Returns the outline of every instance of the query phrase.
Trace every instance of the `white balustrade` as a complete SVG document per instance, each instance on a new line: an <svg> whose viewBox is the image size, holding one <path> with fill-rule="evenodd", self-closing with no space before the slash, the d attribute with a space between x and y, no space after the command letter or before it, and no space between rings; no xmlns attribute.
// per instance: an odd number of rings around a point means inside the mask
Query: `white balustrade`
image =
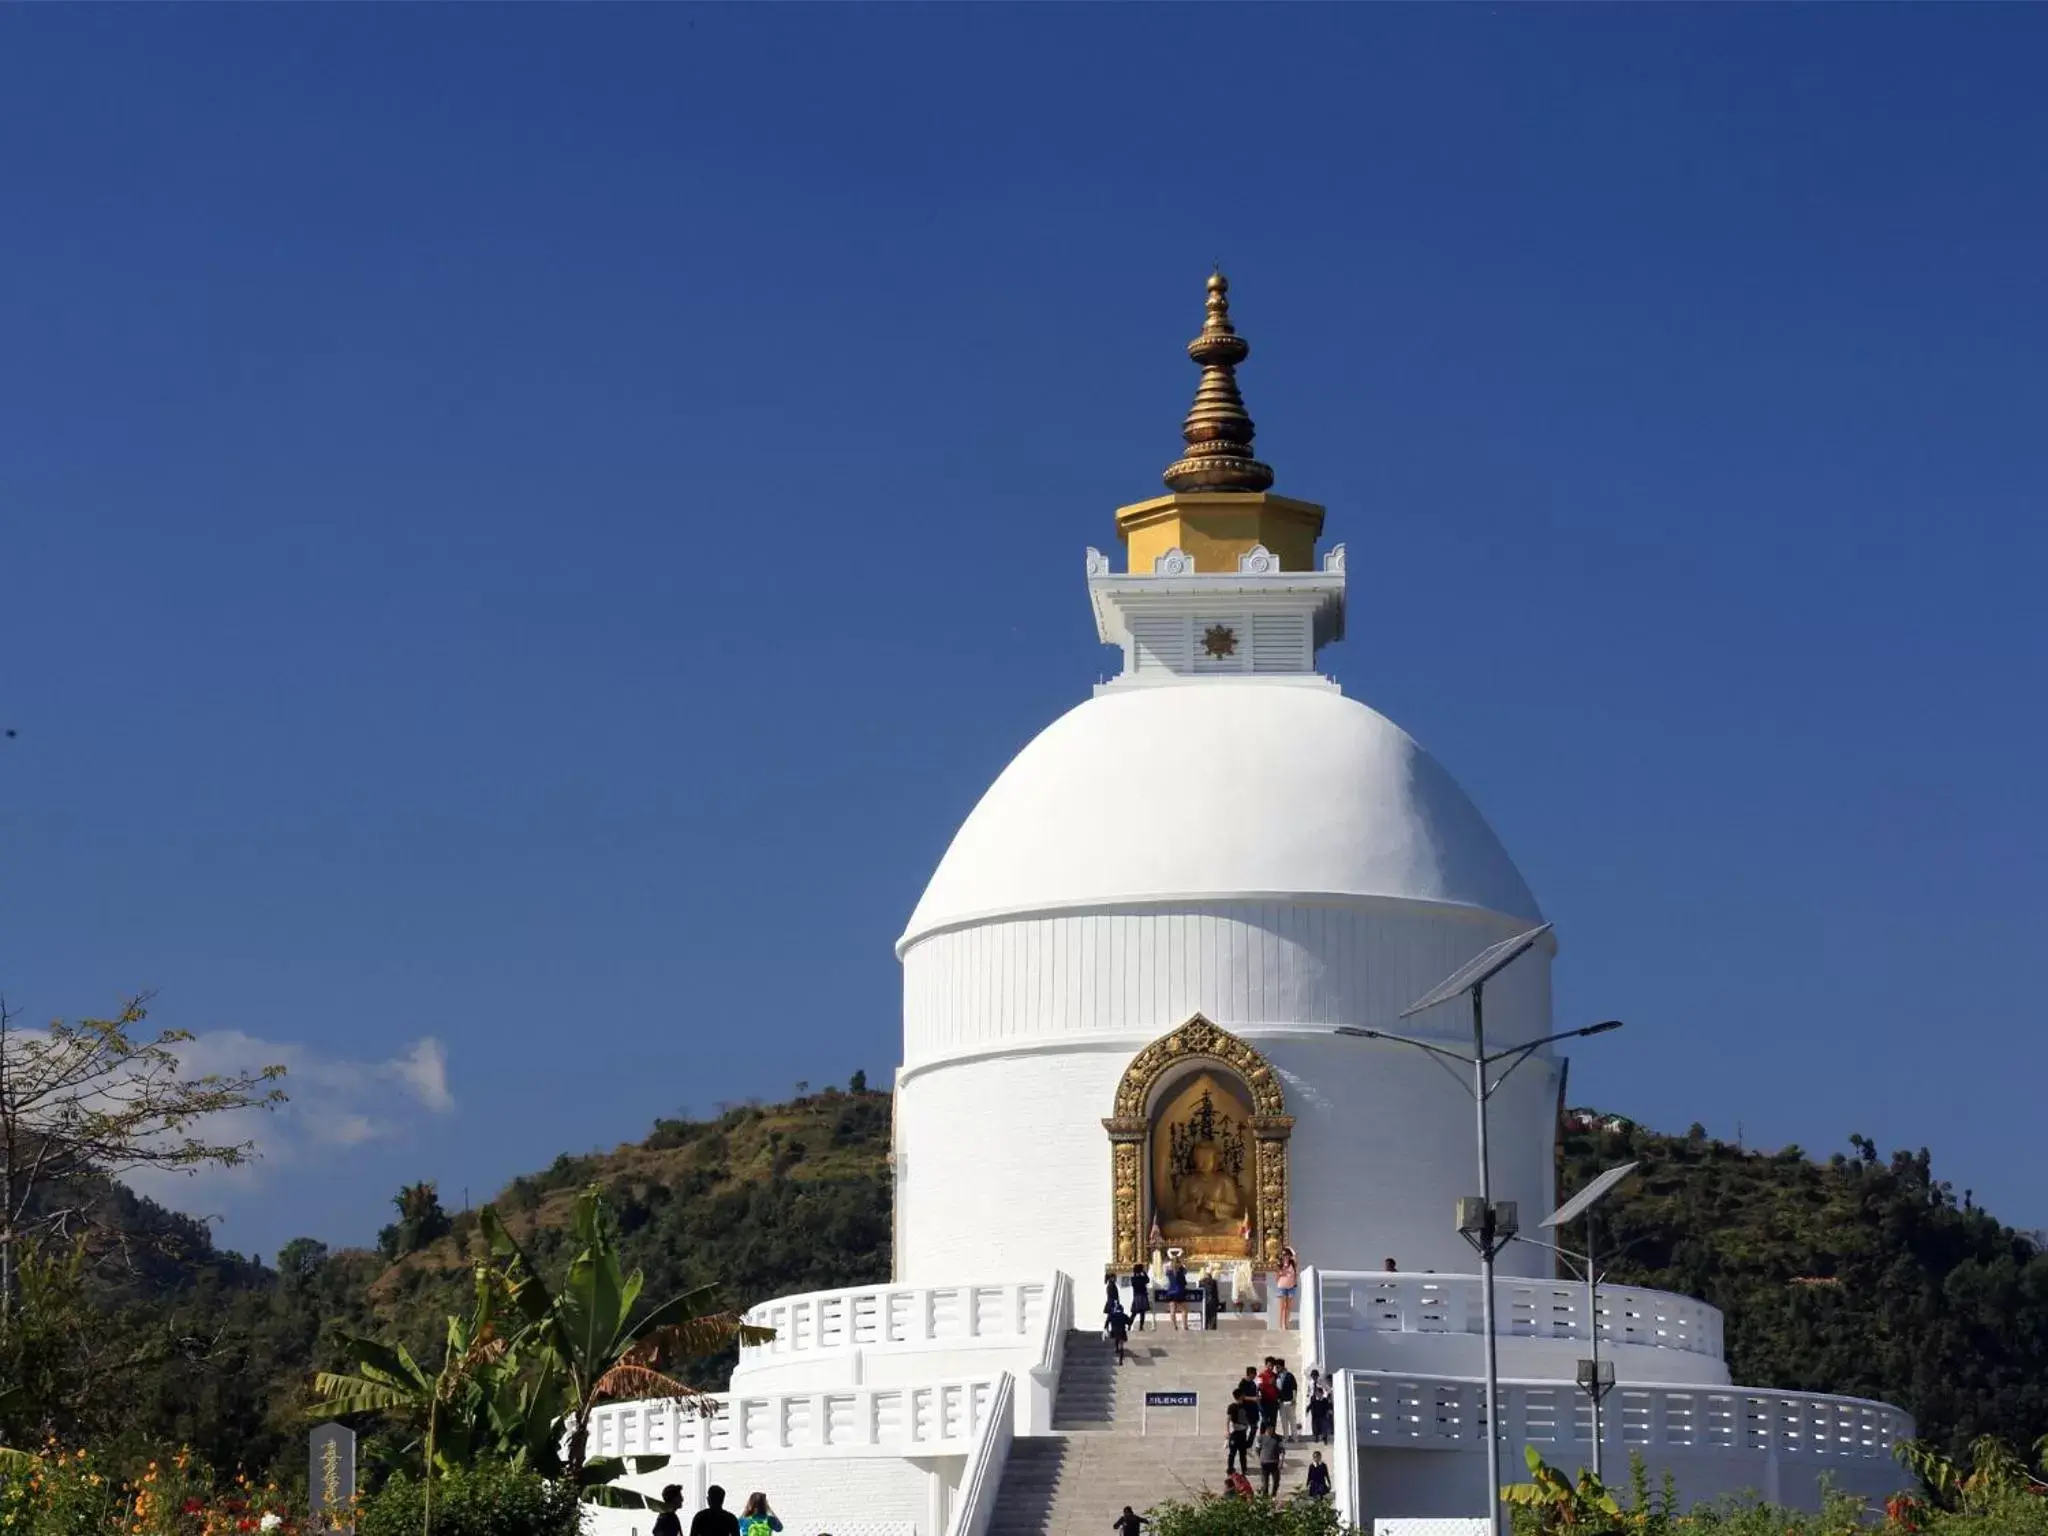
<svg viewBox="0 0 2048 1536"><path fill-rule="evenodd" d="M1469 1275L1323 1271L1316 1317L1325 1336L1347 1330L1382 1333L1483 1334L1481 1277ZM1673 1349L1720 1360L1723 1352L1723 1323L1719 1310L1701 1301L1672 1293L1604 1284L1598 1291L1598 1334L1603 1343ZM1496 1335L1582 1341L1587 1338L1587 1298L1583 1283L1497 1277L1495 1284Z"/></svg>
<svg viewBox="0 0 2048 1536"><path fill-rule="evenodd" d="M1603 1406L1603 1442L1611 1446L1889 1461L1895 1443L1915 1434L1912 1417L1890 1405L1863 1399L1761 1389L1623 1386L1614 1389ZM1351 1384L1354 1431L1361 1446L1455 1449L1483 1436L1484 1385L1475 1380L1345 1372ZM1589 1399L1571 1383L1507 1381L1500 1384L1503 1435L1507 1442L1537 1446L1591 1446Z"/></svg>
<svg viewBox="0 0 2048 1536"><path fill-rule="evenodd" d="M772 1342L740 1350L740 1371L760 1364L846 1351L929 1347L1040 1346L1055 1283L1050 1280L924 1287L875 1285L778 1298L749 1310L746 1321L776 1330Z"/></svg>
<svg viewBox="0 0 2048 1536"><path fill-rule="evenodd" d="M979 1438L964 1467L959 1491L950 1513L946 1536L988 1536L996 1515L1004 1472L1013 1438L1012 1378L1007 1372L997 1379L996 1392Z"/></svg>
<svg viewBox="0 0 2048 1536"><path fill-rule="evenodd" d="M1355 1424L1359 1395L1353 1385L1352 1372L1339 1372L1332 1382L1332 1443L1328 1460L1331 1469L1333 1502L1346 1530L1359 1526L1363 1518L1359 1444Z"/></svg>
<svg viewBox="0 0 2048 1536"><path fill-rule="evenodd" d="M1008 1413L1008 1392L999 1392L1000 1377L892 1387L862 1387L802 1392L716 1394L709 1399L712 1411L704 1414L672 1398L602 1404L593 1414L588 1455L594 1457L662 1455L680 1458L795 1457L872 1454L894 1456L971 1453L1000 1402Z"/></svg>
<svg viewBox="0 0 2048 1536"><path fill-rule="evenodd" d="M1299 1284L1300 1330L1303 1371L1324 1368L1328 1358L1323 1309L1323 1286L1321 1273L1314 1265L1302 1266Z"/></svg>

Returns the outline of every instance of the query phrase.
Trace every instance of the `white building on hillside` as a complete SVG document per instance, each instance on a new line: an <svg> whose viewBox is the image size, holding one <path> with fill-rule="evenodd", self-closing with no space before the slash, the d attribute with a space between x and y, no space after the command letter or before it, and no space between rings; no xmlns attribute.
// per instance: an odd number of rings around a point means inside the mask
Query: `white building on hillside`
<svg viewBox="0 0 2048 1536"><path fill-rule="evenodd" d="M903 931L904 1057L896 1078L894 1284L776 1300L755 1309L777 1340L744 1354L719 1415L696 1421L661 1403L615 1404L598 1414L592 1455L672 1455L636 1487L681 1483L690 1510L709 1486L768 1492L788 1531L942 1536L1106 1530L1116 1510L1222 1480L1226 1393L1244 1364L1271 1353L1336 1375L1335 1497L1354 1521L1484 1512L1481 1296L1452 1206L1475 1188L1470 1098L1424 1053L1337 1033L1339 1027L1397 1027L1469 1044L1468 1013L1456 1002L1395 1026L1401 1008L1486 946L1543 921L1510 856L1449 774L1406 733L1315 671L1315 656L1345 625L1344 546L1316 558L1324 508L1272 494L1233 375L1246 353L1217 275L1191 352L1202 377L1165 495L1117 512L1125 568L1089 550L1086 581L1100 639L1122 649L1122 670L1018 753L961 827ZM1690 1499L1742 1489L1810 1505L1821 1477L1874 1496L1900 1485L1890 1448L1912 1422L1884 1403L1731 1386L1717 1311L1686 1296L1604 1288L1597 1318L1540 1247L1510 1244L1496 1289L1504 1466L1519 1477L1524 1445L1571 1469L1590 1460L1590 1406L1573 1379L1595 1328L1618 1379L1602 1418L1610 1472L1637 1450ZM1147 1332L1119 1372L1098 1336L1105 1275L1152 1262L1175 1247L1244 1306L1213 1333ZM1494 1192L1532 1221L1552 1207L1562 1059L1540 1047L1491 1101ZM1552 1031L1547 938L1488 987L1489 1039L1512 1045ZM1286 1244L1307 1264L1293 1328L1277 1329L1271 1273ZM1197 1407L1147 1407L1147 1390L1197 1391ZM1299 1444L1286 1480L1298 1487L1312 1447Z"/></svg>

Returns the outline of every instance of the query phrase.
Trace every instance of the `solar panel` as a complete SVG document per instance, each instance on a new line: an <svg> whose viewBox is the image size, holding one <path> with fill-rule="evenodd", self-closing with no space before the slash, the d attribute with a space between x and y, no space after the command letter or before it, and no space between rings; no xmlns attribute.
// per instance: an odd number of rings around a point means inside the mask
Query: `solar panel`
<svg viewBox="0 0 2048 1536"><path fill-rule="evenodd" d="M1399 1017L1406 1018L1459 995L1496 974L1532 946L1555 926L1548 921L1538 926L1487 948L1402 1012Z"/></svg>
<svg viewBox="0 0 2048 1536"><path fill-rule="evenodd" d="M1639 1162L1632 1161L1606 1171L1543 1221L1540 1226L1546 1228L1562 1228L1582 1215L1639 1166Z"/></svg>

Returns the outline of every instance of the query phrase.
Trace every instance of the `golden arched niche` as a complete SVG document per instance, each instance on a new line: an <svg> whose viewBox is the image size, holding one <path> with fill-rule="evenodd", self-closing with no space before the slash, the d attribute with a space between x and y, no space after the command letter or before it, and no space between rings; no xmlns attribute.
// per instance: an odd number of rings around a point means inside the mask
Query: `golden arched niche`
<svg viewBox="0 0 2048 1536"><path fill-rule="evenodd" d="M1249 1259L1261 1268L1273 1266L1288 1238L1288 1146L1292 1128L1277 1075L1265 1058L1243 1041L1197 1014L1135 1055L1118 1084L1113 1115L1103 1121L1111 1143L1113 1263L1124 1270L1148 1257L1155 1226L1163 1240L1197 1259Z"/></svg>

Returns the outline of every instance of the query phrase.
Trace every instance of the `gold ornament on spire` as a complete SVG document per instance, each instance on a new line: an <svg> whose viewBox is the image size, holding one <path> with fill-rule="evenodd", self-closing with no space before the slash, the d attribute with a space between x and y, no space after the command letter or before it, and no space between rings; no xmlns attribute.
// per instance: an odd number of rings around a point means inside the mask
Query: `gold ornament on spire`
<svg viewBox="0 0 2048 1536"><path fill-rule="evenodd" d="M1218 269L1207 281L1206 316L1201 334L1187 346L1190 357L1203 369L1194 402L1182 426L1187 452L1165 470L1163 481L1173 492L1261 492L1273 485L1273 470L1251 456L1255 427L1246 411L1234 377L1234 367L1249 355L1249 344L1235 332L1229 313L1227 280Z"/></svg>

